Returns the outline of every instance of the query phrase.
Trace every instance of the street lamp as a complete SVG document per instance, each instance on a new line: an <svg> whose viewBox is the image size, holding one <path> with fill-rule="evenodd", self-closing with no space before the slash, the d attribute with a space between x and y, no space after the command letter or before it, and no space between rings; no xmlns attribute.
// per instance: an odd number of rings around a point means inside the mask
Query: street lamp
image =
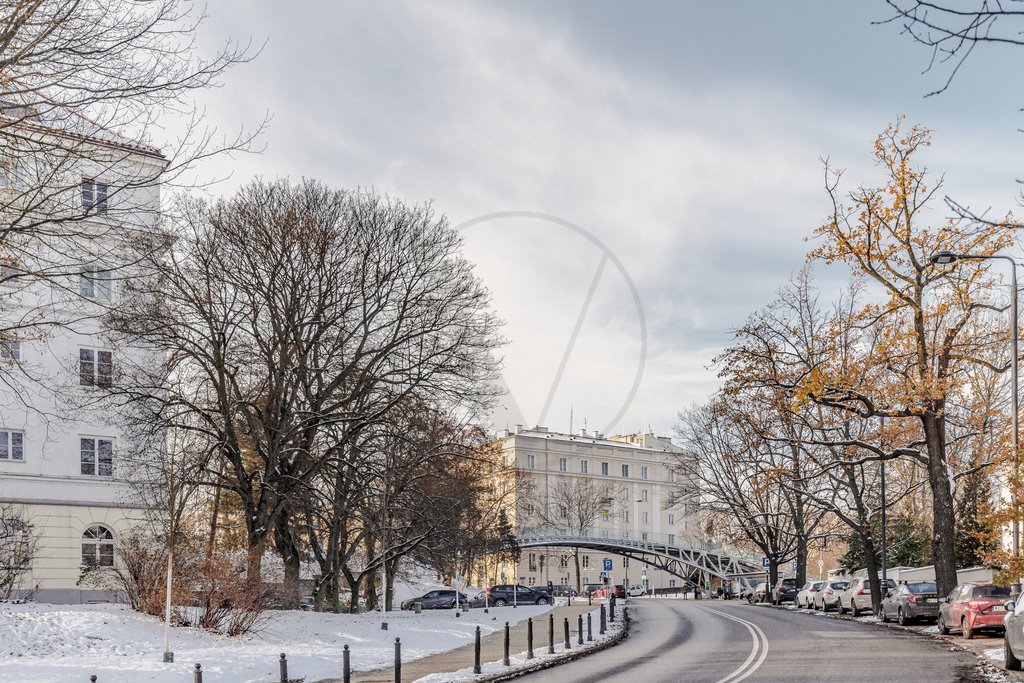
<svg viewBox="0 0 1024 683"><path fill-rule="evenodd" d="M1011 374L1012 409L1012 444L1014 469L1018 467L1019 449L1019 430L1018 421L1019 417L1018 370L1018 298L1016 262L1012 257L1002 255L960 254L948 251L940 251L930 257L931 263L937 265L948 265L961 260L1005 260L1011 264L1010 304L1012 335ZM1012 550L1015 557L1020 555L1020 524L1017 518L1017 493L1015 489L1012 493L1012 502L1014 510L1014 517L1012 521ZM1014 597L1020 595L1021 585L1019 579L1014 582L1012 589Z"/></svg>

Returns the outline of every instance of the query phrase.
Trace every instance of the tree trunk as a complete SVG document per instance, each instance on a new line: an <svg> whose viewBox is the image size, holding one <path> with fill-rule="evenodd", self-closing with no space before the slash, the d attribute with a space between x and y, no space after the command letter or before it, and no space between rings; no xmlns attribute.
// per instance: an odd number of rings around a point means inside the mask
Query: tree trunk
<svg viewBox="0 0 1024 683"><path fill-rule="evenodd" d="M275 546L282 560L284 572L282 594L281 598L287 606L294 609L298 607L300 595L300 577L301 559L291 527L291 513L286 509L278 517L274 536Z"/></svg>
<svg viewBox="0 0 1024 683"><path fill-rule="evenodd" d="M878 615L883 595L880 589L879 565L870 522L862 521L862 526L858 530L862 543L862 558L870 584L870 591L872 614ZM857 609L864 608L860 604Z"/></svg>
<svg viewBox="0 0 1024 683"><path fill-rule="evenodd" d="M576 589L579 594L582 590L581 575L581 569L580 564L579 553L578 549L574 549L573 554L575 569Z"/></svg>
<svg viewBox="0 0 1024 683"><path fill-rule="evenodd" d="M938 594L947 595L958 583L956 568L954 537L955 521L955 509L951 486L950 473L945 454L945 427L944 420L939 413L943 407L940 401L921 418L925 434L928 452L928 470L929 482L932 495L933 524L932 550Z"/></svg>

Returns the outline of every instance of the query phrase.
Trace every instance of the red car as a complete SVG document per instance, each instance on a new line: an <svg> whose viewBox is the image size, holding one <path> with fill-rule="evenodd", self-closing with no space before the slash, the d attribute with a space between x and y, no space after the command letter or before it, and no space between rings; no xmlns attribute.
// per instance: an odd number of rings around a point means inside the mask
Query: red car
<svg viewBox="0 0 1024 683"><path fill-rule="evenodd" d="M937 622L939 632L944 635L949 633L951 629L960 630L964 638L972 639L979 630L1004 631L1005 603L1010 598L1010 589L1006 586L999 586L988 583L966 583L958 586L947 596L939 599L940 604Z"/></svg>

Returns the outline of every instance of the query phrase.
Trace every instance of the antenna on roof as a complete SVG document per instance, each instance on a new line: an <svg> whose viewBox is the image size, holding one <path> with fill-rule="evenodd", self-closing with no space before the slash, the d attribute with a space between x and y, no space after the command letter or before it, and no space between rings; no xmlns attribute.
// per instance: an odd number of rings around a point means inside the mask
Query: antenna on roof
<svg viewBox="0 0 1024 683"><path fill-rule="evenodd" d="M570 407L570 411L569 426L568 432L570 435L573 434L573 421L574 415L573 406L571 403Z"/></svg>

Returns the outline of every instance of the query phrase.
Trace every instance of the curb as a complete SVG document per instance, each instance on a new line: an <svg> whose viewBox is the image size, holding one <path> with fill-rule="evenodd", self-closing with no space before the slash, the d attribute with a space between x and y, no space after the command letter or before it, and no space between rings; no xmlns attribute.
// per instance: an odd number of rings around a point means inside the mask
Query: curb
<svg viewBox="0 0 1024 683"><path fill-rule="evenodd" d="M478 683L488 683L511 680L522 676L573 661L601 651L616 645L624 639L628 633L630 620L627 607L623 606L622 613L624 625L619 633L605 641L584 650L578 650L563 654L526 667L489 676L475 679Z"/></svg>

